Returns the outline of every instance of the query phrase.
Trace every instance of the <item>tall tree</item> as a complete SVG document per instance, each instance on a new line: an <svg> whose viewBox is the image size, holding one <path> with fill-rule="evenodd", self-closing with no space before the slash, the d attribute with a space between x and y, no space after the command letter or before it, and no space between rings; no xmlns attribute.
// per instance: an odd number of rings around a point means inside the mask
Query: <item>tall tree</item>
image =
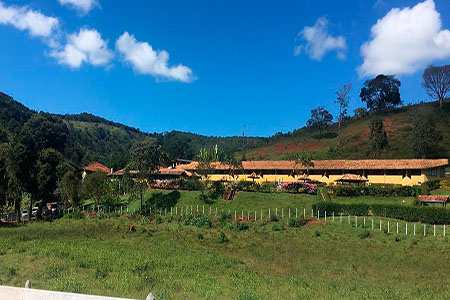
<svg viewBox="0 0 450 300"><path fill-rule="evenodd" d="M38 194L41 201L39 206L41 210L45 207L48 202L56 201L56 190L58 186L58 183L62 176L60 173L59 165L63 162L64 158L59 152L51 148L49 148L42 151L39 158L37 165L37 174Z"/></svg>
<svg viewBox="0 0 450 300"><path fill-rule="evenodd" d="M17 176L17 165L14 159L13 150L10 144L4 143L0 145L0 210L2 212L4 205L13 206L16 213L20 221L21 216L20 212L22 197L23 187Z"/></svg>
<svg viewBox="0 0 450 300"><path fill-rule="evenodd" d="M220 155L220 156L219 160L222 165L226 167L228 171L228 175L234 179L237 172L243 168L242 165L242 160L238 158L237 157L234 152L228 151Z"/></svg>
<svg viewBox="0 0 450 300"><path fill-rule="evenodd" d="M311 110L311 116L309 120L307 122L307 126L313 128L317 128L319 131L319 139L323 138L322 137L322 133L324 129L325 128L330 125L333 119L333 116L323 107L320 106Z"/></svg>
<svg viewBox="0 0 450 300"><path fill-rule="evenodd" d="M374 117L371 121L370 123L369 132L370 146L369 151L374 157L380 157L381 151L388 148L388 141L386 132L384 129L382 120L378 117Z"/></svg>
<svg viewBox="0 0 450 300"><path fill-rule="evenodd" d="M401 101L399 88L402 83L393 76L379 75L372 79L365 81L360 93L360 97L362 102L366 102L367 107L369 110L376 111L382 110L393 107L399 105L403 101Z"/></svg>
<svg viewBox="0 0 450 300"><path fill-rule="evenodd" d="M339 132L340 134L342 120L346 117L347 113L347 107L348 109L350 94L352 89L352 85L353 84L349 83L348 84L344 84L341 88L341 89L335 92L336 98L335 103L337 103L339 107L339 111L338 124Z"/></svg>
<svg viewBox="0 0 450 300"><path fill-rule="evenodd" d="M135 176L135 190L139 193L141 206L142 210L144 194L148 187L148 183L152 174L160 168L167 160L167 154L162 150L160 145L158 145L156 141L152 139L145 139L145 140L136 142L133 146L130 153L130 160L126 168L127 172L136 171Z"/></svg>
<svg viewBox="0 0 450 300"><path fill-rule="evenodd" d="M60 191L66 206L70 205L73 207L77 207L81 204L80 201L80 194L81 178L74 171L70 170L65 173L62 178L59 184Z"/></svg>
<svg viewBox="0 0 450 300"><path fill-rule="evenodd" d="M434 99L439 100L441 109L442 109L443 105L443 101L450 91L450 65L436 66L431 65L425 69L423 75L423 81L422 85L426 90L429 96Z"/></svg>
<svg viewBox="0 0 450 300"><path fill-rule="evenodd" d="M436 126L435 119L432 113L424 108L420 108L411 115L411 123L412 127L411 134L411 148L415 157L420 158L430 158L436 156L438 153L438 149L439 143L443 138L443 136Z"/></svg>
<svg viewBox="0 0 450 300"><path fill-rule="evenodd" d="M95 204L95 209L99 209L98 208L103 197L107 195L109 191L109 185L107 174L103 172L95 172L87 175L84 179L81 186L82 190L82 194L84 199L93 199Z"/></svg>

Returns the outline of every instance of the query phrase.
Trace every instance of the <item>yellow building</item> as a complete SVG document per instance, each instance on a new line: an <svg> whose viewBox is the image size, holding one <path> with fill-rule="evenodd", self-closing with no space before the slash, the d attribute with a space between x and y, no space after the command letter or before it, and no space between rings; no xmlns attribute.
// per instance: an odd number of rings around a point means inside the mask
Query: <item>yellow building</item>
<svg viewBox="0 0 450 300"><path fill-rule="evenodd" d="M448 159L394 159L390 160L313 160L310 166L306 166L294 161L242 161L242 169L235 170L234 176L230 176L230 168L226 165L217 162L213 163L213 171L208 175L208 179L212 181L253 181L261 184L268 182L277 183L294 182L305 179L320 182L327 184L335 184L340 180L347 178L360 178L362 183L375 184L417 185L430 180L445 178L445 168L449 163ZM189 162L191 163L177 165L176 168L195 173L199 162Z"/></svg>

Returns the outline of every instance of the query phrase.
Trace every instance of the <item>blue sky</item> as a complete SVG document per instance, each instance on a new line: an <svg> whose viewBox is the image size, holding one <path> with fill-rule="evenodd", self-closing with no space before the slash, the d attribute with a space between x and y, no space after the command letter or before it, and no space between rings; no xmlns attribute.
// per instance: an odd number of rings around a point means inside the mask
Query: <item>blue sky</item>
<svg viewBox="0 0 450 300"><path fill-rule="evenodd" d="M362 1L154 1L135 0L130 2L97 0L34 0L16 1L0 0L0 90L11 95L31 108L56 113L71 113L88 112L150 132L180 130L219 136L240 135L245 123L248 136L268 136L280 131L290 131L305 125L312 108L322 105L335 115L334 92L347 82L354 84L349 110L362 106L358 96L363 81L378 73L396 74L402 83L401 94L405 103L430 100L420 85L423 68L430 63L441 64L450 62L450 2L445 0L409 1L368 0Z"/></svg>

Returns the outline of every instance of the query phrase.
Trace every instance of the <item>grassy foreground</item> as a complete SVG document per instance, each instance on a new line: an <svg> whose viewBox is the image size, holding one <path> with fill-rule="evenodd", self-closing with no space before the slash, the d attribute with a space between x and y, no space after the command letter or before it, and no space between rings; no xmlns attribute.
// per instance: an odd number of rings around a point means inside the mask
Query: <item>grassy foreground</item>
<svg viewBox="0 0 450 300"><path fill-rule="evenodd" d="M344 223L334 222L297 228L287 227L287 218L276 222L258 222L250 224L250 229L243 231L235 231L225 227L197 228L164 217L162 221L123 217L110 219L58 220L48 224L38 222L17 227L0 228L0 285L22 286L27 279L31 279L35 288L144 299L150 291L159 299L394 299L450 299L450 280L448 273L450 246L449 238L389 234L356 228ZM221 243L219 237L222 230L229 241ZM137 227L135 233L128 230L131 223Z"/></svg>

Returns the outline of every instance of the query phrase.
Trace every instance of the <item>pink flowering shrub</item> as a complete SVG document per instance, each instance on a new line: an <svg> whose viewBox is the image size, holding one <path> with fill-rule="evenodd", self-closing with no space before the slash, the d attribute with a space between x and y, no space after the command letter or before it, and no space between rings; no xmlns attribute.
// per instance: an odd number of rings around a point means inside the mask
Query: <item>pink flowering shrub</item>
<svg viewBox="0 0 450 300"><path fill-rule="evenodd" d="M289 192L300 193L306 193L312 195L317 195L317 187L315 184L299 182L287 182L289 183L284 183L281 185L282 189Z"/></svg>

